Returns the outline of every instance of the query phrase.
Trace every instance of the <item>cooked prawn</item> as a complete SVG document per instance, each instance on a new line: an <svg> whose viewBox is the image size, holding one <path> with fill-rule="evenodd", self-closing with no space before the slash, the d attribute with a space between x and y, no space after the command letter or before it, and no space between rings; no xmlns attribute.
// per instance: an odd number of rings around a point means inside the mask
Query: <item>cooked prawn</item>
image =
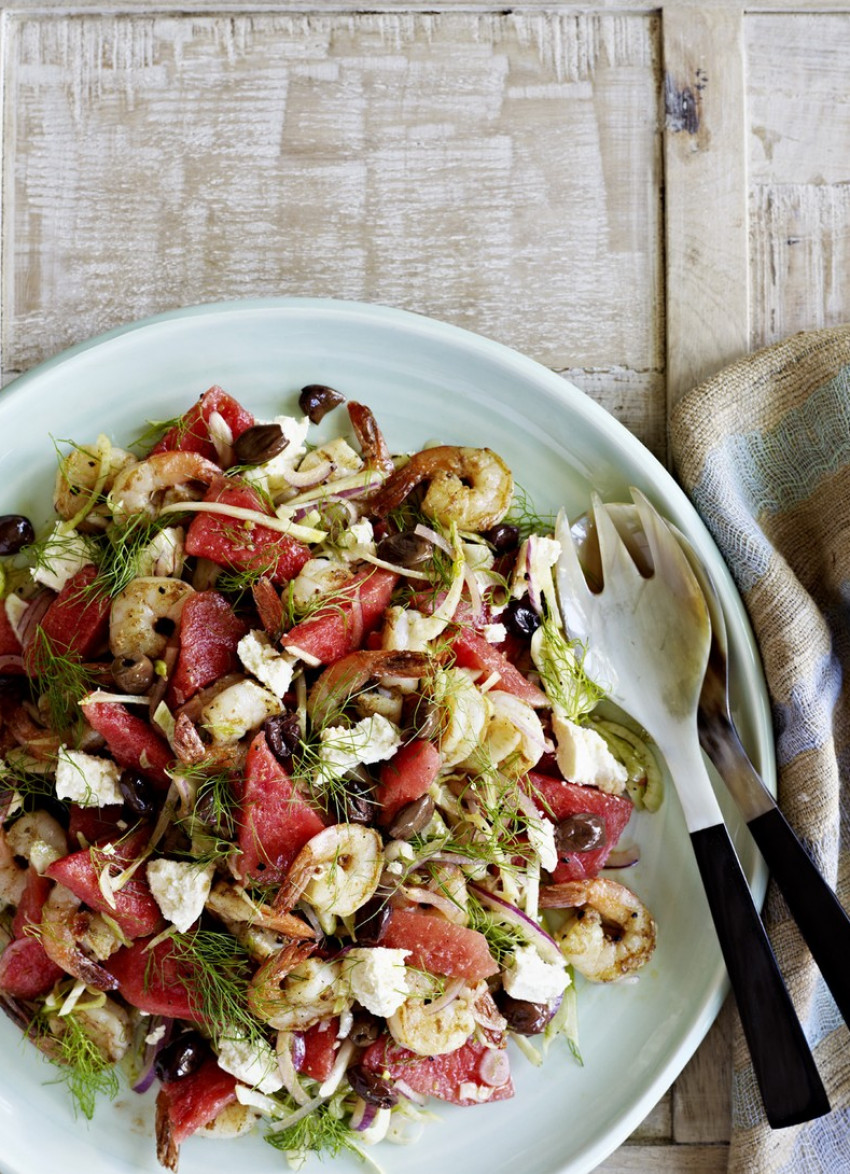
<svg viewBox="0 0 850 1174"><path fill-rule="evenodd" d="M356 402L348 402L347 407L350 420L361 448L362 455L366 465L386 474L391 474L394 470L394 463L388 447L372 411L364 405Z"/></svg>
<svg viewBox="0 0 850 1174"><path fill-rule="evenodd" d="M65 520L76 518L87 497L95 493L108 493L120 473L136 464L136 459L128 452L110 444L104 436L94 445L87 447L75 447L61 462L57 472L54 493L54 506L57 513ZM108 521L108 512L102 500L97 500L78 527L85 531L104 528Z"/></svg>
<svg viewBox="0 0 850 1174"><path fill-rule="evenodd" d="M113 599L110 614L109 646L114 658L147 656L153 660L161 657L171 636L179 622L186 600L195 590L182 580L158 577L136 578Z"/></svg>
<svg viewBox="0 0 850 1174"><path fill-rule="evenodd" d="M431 661L427 654L417 652L374 650L360 650L344 657L324 670L310 691L307 704L307 712L315 727L323 726L337 713L342 710L352 696L362 691L371 681L387 678L419 679L428 673Z"/></svg>
<svg viewBox="0 0 850 1174"><path fill-rule="evenodd" d="M379 882L383 866L382 838L374 828L353 823L329 825L306 842L294 860L288 874L275 899L275 910L289 911L302 897L314 907L324 928L325 919L348 916L365 904L374 894Z"/></svg>
<svg viewBox="0 0 850 1174"><path fill-rule="evenodd" d="M609 982L616 980L646 964L654 951L656 939L656 927L650 911L632 891L617 882L604 878L594 878L589 880L568 882L541 888L540 903L541 908L566 907L575 910L555 935L565 957L579 972L592 981Z"/></svg>
<svg viewBox="0 0 850 1174"><path fill-rule="evenodd" d="M213 887L206 903L206 908L230 926L234 924L242 925L247 924L299 939L315 938L315 931L304 921L289 913L274 909L265 903L251 898L244 888L219 880Z"/></svg>
<svg viewBox="0 0 850 1174"><path fill-rule="evenodd" d="M446 1000L435 996L432 979L421 973L408 971L408 980L412 993L393 1014L387 1017L387 1026L394 1042L418 1055L442 1055L455 1051L465 1043L476 1029L476 1019L472 1009L482 993L479 988L460 982L454 996Z"/></svg>
<svg viewBox="0 0 850 1174"><path fill-rule="evenodd" d="M282 988L290 974L308 963L315 948L314 944L303 942L291 942L260 966L251 980L247 994L247 1003L252 1014L262 1021L277 1026L277 1017L286 1015L287 999ZM282 1027L289 1026L289 1022L278 1025Z"/></svg>
<svg viewBox="0 0 850 1174"><path fill-rule="evenodd" d="M198 495L194 488L198 485L207 486L222 473L218 466L195 452L170 451L152 455L145 460L123 470L118 475L108 498L116 521L125 523L132 515L145 514L154 517L165 500L190 500Z"/></svg>
<svg viewBox="0 0 850 1174"><path fill-rule="evenodd" d="M104 991L116 989L118 982L108 971L86 955L81 948L78 939L86 932L88 919L80 910L81 901L64 886L57 883L52 890L43 908L40 935L45 952L61 968L90 987Z"/></svg>
<svg viewBox="0 0 850 1174"><path fill-rule="evenodd" d="M400 469L393 473L373 497L370 509L381 518L397 507L420 484L427 481L428 487L421 504L423 512L429 517L447 526L455 523L461 530L474 531L486 530L500 521L510 508L513 494L513 479L510 469L498 455L489 449L448 446L440 446L418 452Z"/></svg>

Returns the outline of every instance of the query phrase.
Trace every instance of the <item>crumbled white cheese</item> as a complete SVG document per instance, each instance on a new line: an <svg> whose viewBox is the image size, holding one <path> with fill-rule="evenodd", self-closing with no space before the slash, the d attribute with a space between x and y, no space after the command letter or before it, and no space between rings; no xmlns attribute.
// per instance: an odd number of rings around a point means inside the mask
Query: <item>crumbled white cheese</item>
<svg viewBox="0 0 850 1174"><path fill-rule="evenodd" d="M282 706L280 699L269 690L251 680L244 680L226 688L209 702L202 710L201 719L204 727L217 743L235 743L251 730L259 727L269 717L281 712Z"/></svg>
<svg viewBox="0 0 850 1174"><path fill-rule="evenodd" d="M356 723L349 728L342 726L327 727L321 731L318 756L320 772L325 779L340 778L360 764L368 765L391 758L401 743L401 732L398 727L380 714L375 714Z"/></svg>
<svg viewBox="0 0 850 1174"><path fill-rule="evenodd" d="M284 1085L278 1069L277 1057L270 1045L261 1040L254 1042L248 1040L234 1028L221 1039L218 1058L219 1066L251 1088L256 1088L260 1093L270 1094L277 1091Z"/></svg>
<svg viewBox="0 0 850 1174"><path fill-rule="evenodd" d="M282 698L291 685L296 657L278 652L267 635L260 630L252 630L239 641L237 648L238 655L245 669L271 690L278 698Z"/></svg>
<svg viewBox="0 0 850 1174"><path fill-rule="evenodd" d="M386 1017L391 1015L403 1004L410 993L405 963L409 950L378 947L355 947L347 952L343 960L343 977L348 983L353 997L366 1009L376 1015Z"/></svg>
<svg viewBox="0 0 850 1174"><path fill-rule="evenodd" d="M567 780L575 783L595 786L608 793L619 794L624 791L628 775L627 768L614 757L601 735L594 730L580 726L568 719L556 706L553 710L552 727L557 744L556 757L560 771Z"/></svg>
<svg viewBox="0 0 850 1174"><path fill-rule="evenodd" d="M62 529L62 522L56 524L41 550L37 565L31 569L31 575L36 581L58 593L74 575L85 566L92 564L88 541L74 529L65 533Z"/></svg>
<svg viewBox="0 0 850 1174"><path fill-rule="evenodd" d="M203 867L192 861L178 861L165 858L158 858L147 863L147 879L152 894L164 917L184 934L199 919L209 895L214 872L214 864Z"/></svg>
<svg viewBox="0 0 850 1174"><path fill-rule="evenodd" d="M485 1103L489 1101L494 1093L495 1089L486 1085L479 1085L474 1082L462 1082L458 1090L460 1098L466 1101L473 1101L476 1103Z"/></svg>
<svg viewBox="0 0 850 1174"><path fill-rule="evenodd" d="M503 986L508 995L516 999L541 1004L547 1004L560 996L571 982L564 965L548 963L543 960L532 945L518 947L514 952L508 965L503 972Z"/></svg>
<svg viewBox="0 0 850 1174"><path fill-rule="evenodd" d="M166 1030L165 1024L160 1024L159 1026L147 1034L144 1041L148 1045L153 1046L162 1040L165 1034Z"/></svg>
<svg viewBox="0 0 850 1174"><path fill-rule="evenodd" d="M527 822L527 830L529 842L539 859L542 868L551 871L556 868L558 861L558 853L555 840L555 828L552 822L542 817L528 817Z"/></svg>
<svg viewBox="0 0 850 1174"><path fill-rule="evenodd" d="M123 797L118 785L121 770L112 760L98 757L62 746L59 750L55 778L57 798L76 803L82 807L100 807L112 804L123 804Z"/></svg>
<svg viewBox="0 0 850 1174"><path fill-rule="evenodd" d="M158 577L179 578L182 574L185 558L184 542L185 534L182 527L167 527L157 532L140 554L137 573L139 577Z"/></svg>
<svg viewBox="0 0 850 1174"><path fill-rule="evenodd" d="M365 518L351 524L340 537L339 546L346 550L356 550L359 557L364 551L374 556L376 552L376 546L373 527L370 521Z"/></svg>
<svg viewBox="0 0 850 1174"><path fill-rule="evenodd" d="M482 634L487 642L494 644L500 644L507 638L507 630L504 624L500 623L492 623L484 626L482 630Z"/></svg>

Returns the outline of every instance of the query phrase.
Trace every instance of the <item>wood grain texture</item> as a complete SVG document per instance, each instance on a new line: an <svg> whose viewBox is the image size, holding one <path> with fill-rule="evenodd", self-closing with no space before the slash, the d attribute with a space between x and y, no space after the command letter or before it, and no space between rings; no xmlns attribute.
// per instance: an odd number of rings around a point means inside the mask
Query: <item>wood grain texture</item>
<svg viewBox="0 0 850 1174"><path fill-rule="evenodd" d="M66 345L125 321L180 304L256 295L330 296L393 304L463 325L522 350L555 369L612 365L644 374L662 370L663 358L660 137L658 123L658 22L654 17L532 14L81 17L11 15L7 29L3 343L7 370L24 369ZM642 393L630 403L630 425L656 447L663 406Z"/></svg>
<svg viewBox="0 0 850 1174"><path fill-rule="evenodd" d="M696 1146L630 1145L622 1147L596 1168L597 1174L684 1174L726 1174L728 1151L726 1146Z"/></svg>
<svg viewBox="0 0 850 1174"><path fill-rule="evenodd" d="M850 57L850 12L843 15L749 15L745 23L748 72L750 262L753 294L751 345L761 346L800 330L841 324L850 318L850 155L850 109L847 102L847 62Z"/></svg>
<svg viewBox="0 0 850 1174"><path fill-rule="evenodd" d="M732 7L695 12L675 6L663 10L666 131L667 353L668 396L673 401L727 363L745 353L749 343L749 329L744 128L744 80L742 12Z"/></svg>

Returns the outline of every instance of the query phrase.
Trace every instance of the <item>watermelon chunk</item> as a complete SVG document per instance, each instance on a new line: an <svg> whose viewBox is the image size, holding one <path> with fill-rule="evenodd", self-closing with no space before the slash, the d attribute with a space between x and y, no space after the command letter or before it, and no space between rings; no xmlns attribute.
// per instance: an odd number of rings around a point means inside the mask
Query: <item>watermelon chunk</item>
<svg viewBox="0 0 850 1174"><path fill-rule="evenodd" d="M208 559L220 566L233 570L260 571L279 585L294 578L310 558L309 548L289 535L261 525L220 514L197 513L190 525L186 536L185 549L188 554ZM248 485L222 479L208 490L205 501L254 511L271 516L256 492Z"/></svg>
<svg viewBox="0 0 850 1174"><path fill-rule="evenodd" d="M491 955L484 935L479 932L451 922L439 915L413 910L394 909L381 940L381 946L408 950L411 954L406 960L407 965L423 969L433 974L460 977L475 981L487 978L499 972L499 967Z"/></svg>
<svg viewBox="0 0 850 1174"><path fill-rule="evenodd" d="M296 790L287 772L270 751L264 734L260 732L255 736L248 750L240 806L238 841L241 852L238 863L241 878L280 883L301 848L326 825L324 820Z"/></svg>
<svg viewBox="0 0 850 1174"><path fill-rule="evenodd" d="M299 1072L320 1082L326 1080L332 1069L336 1058L338 1043L337 1036L340 1024L339 1016L321 1020L307 1029L302 1034L304 1049L303 1058L297 1068Z"/></svg>
<svg viewBox="0 0 850 1174"><path fill-rule="evenodd" d="M362 1054L361 1063L364 1068L385 1078L402 1080L416 1092L462 1106L468 1106L508 1099L514 1095L507 1052L503 1046L492 1048L472 1039L453 1052L434 1056L418 1055L394 1043L389 1036L382 1036Z"/></svg>
<svg viewBox="0 0 850 1174"><path fill-rule="evenodd" d="M138 940L128 947L122 947L105 962L104 966L116 979L121 994L128 1003L152 1015L161 1015L172 1018L200 1021L196 1003L191 994L193 973L191 964L177 955L172 941L167 938L149 950L151 938Z"/></svg>
<svg viewBox="0 0 850 1174"><path fill-rule="evenodd" d="M208 590L195 593L187 599L182 612L180 628L180 648L177 663L170 684L170 702L176 706L182 705L200 689L240 666L236 650L239 641L248 631L247 625L236 616L227 600L216 591Z"/></svg>
<svg viewBox="0 0 850 1174"><path fill-rule="evenodd" d="M84 714L90 726L104 737L112 757L122 767L136 769L153 781L167 787L170 781L165 770L174 763L174 755L166 741L151 726L148 722L132 713L123 704L112 702L91 702L84 705Z"/></svg>
<svg viewBox="0 0 850 1174"><path fill-rule="evenodd" d="M12 923L12 930L14 937L21 938L29 925L38 926L42 919L42 910L52 887L52 882L48 877L40 875L30 864L27 871L26 886L17 907Z"/></svg>
<svg viewBox="0 0 850 1174"><path fill-rule="evenodd" d="M398 576L392 572L373 567L360 572L336 592L326 608L321 608L310 618L298 624L282 637L281 643L286 650L303 657L308 663L330 665L360 648L366 635L378 626L388 606Z"/></svg>
<svg viewBox="0 0 850 1174"><path fill-rule="evenodd" d="M214 1057L210 1057L194 1072L177 1080L163 1083L157 1096L156 1117L157 1152L161 1164L172 1171L177 1171L179 1147L193 1133L214 1121L221 1111L236 1100L236 1078L220 1069Z"/></svg>
<svg viewBox="0 0 850 1174"><path fill-rule="evenodd" d="M57 981L66 977L65 972L48 957L40 940L35 937L25 936L9 943L0 956L0 990L15 998L34 999L46 994Z"/></svg>
<svg viewBox="0 0 850 1174"><path fill-rule="evenodd" d="M375 799L380 808L379 823L385 826L390 823L401 808L426 794L442 766L442 757L434 744L425 740L415 740L401 747L392 758L381 766L378 786L375 792Z"/></svg>
<svg viewBox="0 0 850 1174"><path fill-rule="evenodd" d="M107 643L111 602L110 597L91 587L97 575L96 567L88 564L72 576L49 606L41 620L25 641L23 655L27 674L37 677L42 670L42 658L46 655L45 642L53 654L75 656L85 660L97 655Z"/></svg>
<svg viewBox="0 0 850 1174"><path fill-rule="evenodd" d="M81 807L76 804L71 804L68 831L68 839L73 848L82 847L96 843L101 840L118 838L121 834L117 824L123 817L123 806L119 804L112 804L101 807Z"/></svg>
<svg viewBox="0 0 850 1174"><path fill-rule="evenodd" d="M551 876L556 883L594 877L602 868L626 826L633 811L633 804L627 797L611 795L589 786L580 785L530 771L527 777L528 791L541 812L557 823L574 814L589 813L601 816L606 825L606 842L599 847L583 852L574 852L560 859Z"/></svg>
<svg viewBox="0 0 850 1174"><path fill-rule="evenodd" d="M218 413L229 427L234 440L255 423L253 416L219 386L213 386L201 396L199 402L192 406L181 418L153 447L148 456L169 451L189 451L198 453L209 460L220 464L217 449L210 438L209 423L212 413Z"/></svg>
<svg viewBox="0 0 850 1174"><path fill-rule="evenodd" d="M127 866L144 847L147 842L149 831L143 828L132 836L100 846L93 850L83 849L54 862L44 871L46 876L63 884L91 908L112 918L129 940L154 933L164 925L163 918L146 882L137 872L114 894L115 908L110 905L99 885L99 876L102 869L114 863L114 873Z"/></svg>
<svg viewBox="0 0 850 1174"><path fill-rule="evenodd" d="M512 694L536 709L549 703L544 693L524 677L522 673L496 648L487 642L484 637L470 628L461 628L452 641L452 648L458 667L480 670L486 678L495 673L499 679L493 687Z"/></svg>

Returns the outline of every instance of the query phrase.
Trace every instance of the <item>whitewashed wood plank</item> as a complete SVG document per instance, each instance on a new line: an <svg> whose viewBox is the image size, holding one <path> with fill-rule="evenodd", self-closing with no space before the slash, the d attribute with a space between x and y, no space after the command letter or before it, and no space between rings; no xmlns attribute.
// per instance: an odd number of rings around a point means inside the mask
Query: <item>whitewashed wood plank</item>
<svg viewBox="0 0 850 1174"><path fill-rule="evenodd" d="M449 15L10 17L6 70L3 336L8 370L26 368L59 348L116 324L178 304L252 295L335 296L388 303L434 315L507 342L554 368L608 366L650 373L663 367L659 132L657 124L658 24L654 17L543 14ZM652 435L660 408L647 400L644 433Z"/></svg>
<svg viewBox="0 0 850 1174"><path fill-rule="evenodd" d="M728 1160L728 1148L722 1145L712 1146L668 1145L626 1145L619 1148L612 1156L597 1167L594 1174L646 1174L650 1171L654 1174L725 1174Z"/></svg>
<svg viewBox="0 0 850 1174"><path fill-rule="evenodd" d="M674 1085L672 1099L672 1138L677 1143L703 1144L728 1142L731 1130L732 1040L734 1021L734 1003L728 998L703 1042Z"/></svg>
<svg viewBox="0 0 850 1174"><path fill-rule="evenodd" d="M672 401L747 349L749 338L742 11L733 7L699 11L666 6L663 14L666 109L667 327L668 391Z"/></svg>
<svg viewBox="0 0 850 1174"><path fill-rule="evenodd" d="M812 14L748 15L745 21L749 147L749 179L751 184L832 185L848 181L848 145L850 141L850 109L847 104L848 64L850 57L850 10L843 15Z"/></svg>

